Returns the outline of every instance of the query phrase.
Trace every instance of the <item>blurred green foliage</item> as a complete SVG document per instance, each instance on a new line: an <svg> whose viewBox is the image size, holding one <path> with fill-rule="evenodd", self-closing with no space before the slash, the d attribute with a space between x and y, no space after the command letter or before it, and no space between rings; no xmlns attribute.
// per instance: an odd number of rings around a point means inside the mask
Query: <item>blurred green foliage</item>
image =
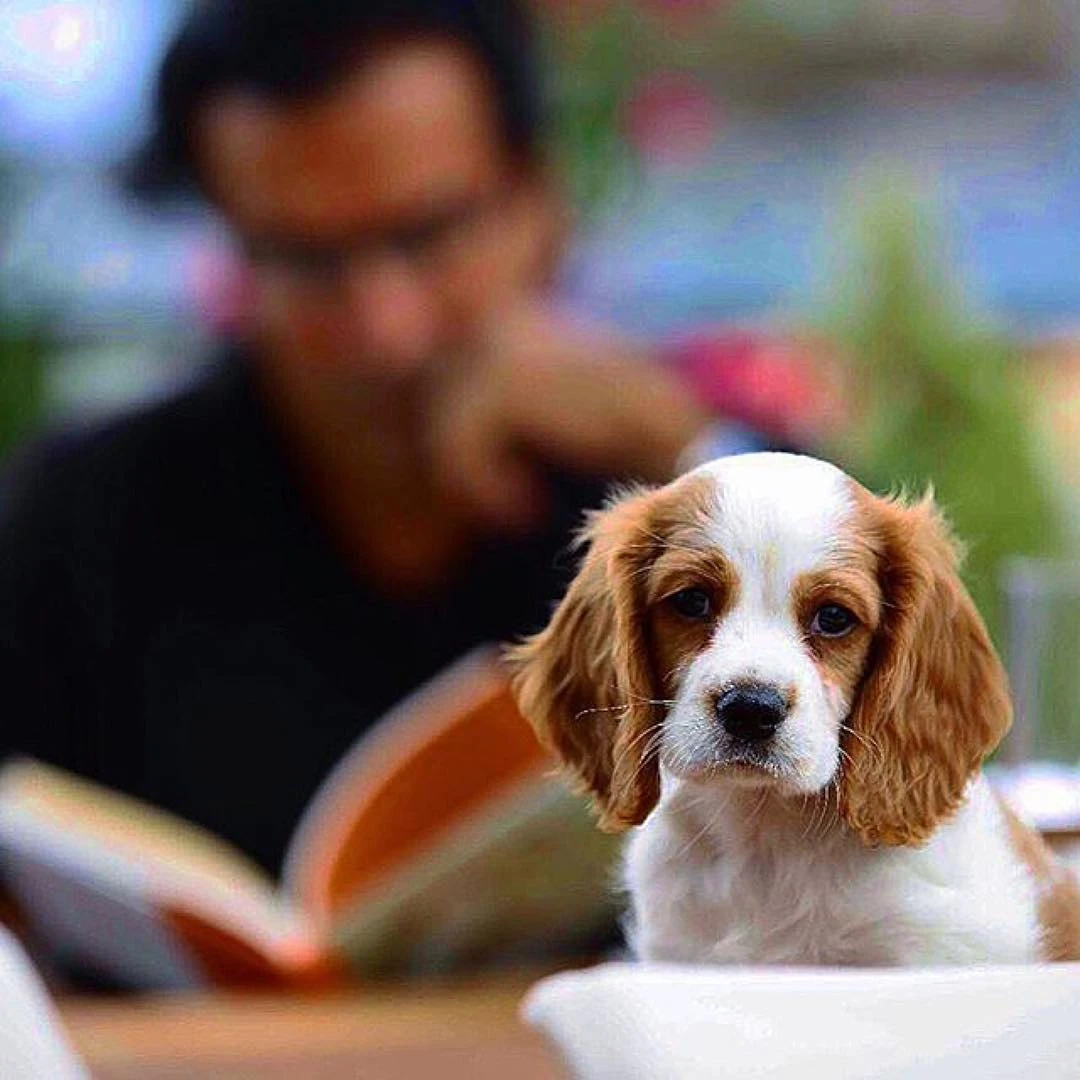
<svg viewBox="0 0 1080 1080"><path fill-rule="evenodd" d="M31 329L20 325L0 310L0 462L7 455L11 448L25 437L35 426L41 414L45 396L45 362L47 347L45 339Z"/></svg>
<svg viewBox="0 0 1080 1080"><path fill-rule="evenodd" d="M854 367L854 382L860 396L857 419L837 453L846 467L872 490L920 492L931 486L967 550L964 577L998 644L1003 645L1004 615L999 581L1004 559L1011 555L1058 556L1066 550L1065 515L1020 365L1024 362L1017 347L1004 336L973 318L960 290L947 275L931 215L924 214L913 199L887 195L865 210L858 230L860 257L845 284L837 331Z"/></svg>
<svg viewBox="0 0 1080 1080"><path fill-rule="evenodd" d="M622 0L604 8L604 18L563 15L561 19L550 18L541 21L552 98L548 128L550 150L554 159L555 173L566 186L573 206L586 215L631 171L632 155L620 128L619 111L637 77L633 58L636 21L635 6Z"/></svg>
<svg viewBox="0 0 1080 1080"><path fill-rule="evenodd" d="M41 416L45 399L46 360L48 344L45 334L28 316L16 314L8 296L0 288L0 462L12 447L28 434ZM0 251L4 248L11 203L12 175L0 162Z"/></svg>

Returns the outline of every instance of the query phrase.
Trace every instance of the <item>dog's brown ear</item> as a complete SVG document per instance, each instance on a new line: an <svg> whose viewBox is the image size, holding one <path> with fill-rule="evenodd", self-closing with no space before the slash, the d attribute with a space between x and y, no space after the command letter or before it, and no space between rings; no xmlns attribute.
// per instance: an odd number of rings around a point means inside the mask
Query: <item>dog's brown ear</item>
<svg viewBox="0 0 1080 1080"><path fill-rule="evenodd" d="M839 791L841 816L868 845L916 845L926 840L937 825L957 809L969 779L1007 731L1012 718L1007 680L983 622L957 575L957 550L930 496L912 507L860 493L877 551L884 616L870 653L866 675L850 719Z"/></svg>
<svg viewBox="0 0 1080 1080"><path fill-rule="evenodd" d="M643 822L659 797L658 753L662 713L651 703L655 696L640 598L645 585L643 578L656 544L647 527L651 493L638 491L592 516L583 537L588 546L581 568L546 629L509 652L515 671L514 685L521 711L534 727L542 743L566 765L581 789L592 796L601 828L615 832Z"/></svg>

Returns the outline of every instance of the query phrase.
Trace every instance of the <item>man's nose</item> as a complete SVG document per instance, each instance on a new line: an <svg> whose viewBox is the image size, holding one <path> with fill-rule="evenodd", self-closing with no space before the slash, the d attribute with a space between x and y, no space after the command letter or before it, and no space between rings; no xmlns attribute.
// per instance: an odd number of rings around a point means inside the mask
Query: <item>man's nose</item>
<svg viewBox="0 0 1080 1080"><path fill-rule="evenodd" d="M421 271L400 255L387 254L362 261L348 270L346 300L349 307L351 346L387 374L408 375L427 362L437 345L438 321L438 305L435 292Z"/></svg>

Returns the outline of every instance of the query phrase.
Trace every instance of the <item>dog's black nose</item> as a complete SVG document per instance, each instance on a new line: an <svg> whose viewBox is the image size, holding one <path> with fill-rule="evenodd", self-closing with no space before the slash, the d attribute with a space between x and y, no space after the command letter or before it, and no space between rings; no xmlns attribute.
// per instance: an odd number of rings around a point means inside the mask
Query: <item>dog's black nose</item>
<svg viewBox="0 0 1080 1080"><path fill-rule="evenodd" d="M726 690L716 701L716 714L726 732L734 738L754 742L763 741L771 737L787 716L787 706L781 694L772 687L760 685L737 685Z"/></svg>

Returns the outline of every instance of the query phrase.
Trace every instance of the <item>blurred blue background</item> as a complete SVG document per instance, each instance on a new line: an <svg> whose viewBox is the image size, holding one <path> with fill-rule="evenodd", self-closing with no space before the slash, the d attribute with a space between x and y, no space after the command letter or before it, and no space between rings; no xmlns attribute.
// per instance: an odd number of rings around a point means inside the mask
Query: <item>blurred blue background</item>
<svg viewBox="0 0 1080 1080"><path fill-rule="evenodd" d="M709 322L792 320L828 302L855 204L884 172L912 185L939 213L949 258L976 306L1027 336L1067 332L1080 310L1080 94L1075 3L950 0L932 6L886 0L859 6L840 0L813 6L776 0L729 3L664 0L635 4L562 2L537 4L549 33L559 132L567 134L568 176L587 172L577 244L567 272L567 291L577 305L650 337ZM97 409L171 385L205 354L219 260L215 226L199 207L179 201L149 211L122 193L115 170L147 132L153 71L185 0L6 0L0 13L0 184L3 192L0 291L6 310L43 325L53 343L45 399L52 410Z"/></svg>

